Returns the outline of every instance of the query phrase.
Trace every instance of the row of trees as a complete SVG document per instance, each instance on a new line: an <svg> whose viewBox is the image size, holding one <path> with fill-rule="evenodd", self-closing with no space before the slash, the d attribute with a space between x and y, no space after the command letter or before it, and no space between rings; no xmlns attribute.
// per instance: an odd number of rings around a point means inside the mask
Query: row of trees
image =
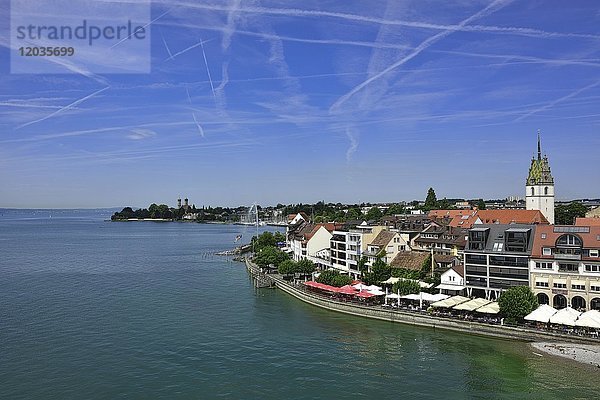
<svg viewBox="0 0 600 400"><path fill-rule="evenodd" d="M316 269L315 265L312 261L305 259L296 262L296 261L289 259L279 264L278 269L278 273L285 275L300 274L305 275L309 275L313 273Z"/></svg>
<svg viewBox="0 0 600 400"><path fill-rule="evenodd" d="M338 271L330 270L322 271L319 276L316 280L317 282L337 287L341 287L352 283L352 278L346 274L342 274Z"/></svg>
<svg viewBox="0 0 600 400"><path fill-rule="evenodd" d="M440 210L455 209L453 202L445 198L438 200L434 189L430 187L428 190L425 202L422 208L423 211ZM486 205L483 199L479 199L475 201L469 201L470 205L476 207L481 210L486 210Z"/></svg>
<svg viewBox="0 0 600 400"><path fill-rule="evenodd" d="M167 205L163 204L158 205L154 203L147 208L134 210L130 207L125 207L121 212L116 212L111 216L111 220L124 220L136 218L138 219L151 218L172 219L176 218L173 212Z"/></svg>

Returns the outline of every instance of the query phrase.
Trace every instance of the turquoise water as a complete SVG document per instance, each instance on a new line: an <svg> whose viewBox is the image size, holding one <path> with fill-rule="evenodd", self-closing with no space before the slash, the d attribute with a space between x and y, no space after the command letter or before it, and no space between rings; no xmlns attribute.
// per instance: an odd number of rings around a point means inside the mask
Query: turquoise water
<svg viewBox="0 0 600 400"><path fill-rule="evenodd" d="M111 214L106 211L60 211L17 212L0 209L0 398L15 399L197 399L220 398L252 399L375 398L532 398L537 399L598 398L600 372L551 357L535 355L526 344L490 339L350 317L311 307L273 289L254 290L242 264L211 254L232 247L235 236L242 232L246 241L254 232L253 228L187 223L112 223L102 221Z"/></svg>

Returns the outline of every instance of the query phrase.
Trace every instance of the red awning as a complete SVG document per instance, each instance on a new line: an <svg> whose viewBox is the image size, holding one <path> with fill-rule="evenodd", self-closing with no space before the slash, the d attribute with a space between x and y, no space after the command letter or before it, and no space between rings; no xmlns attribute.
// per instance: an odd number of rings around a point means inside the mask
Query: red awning
<svg viewBox="0 0 600 400"><path fill-rule="evenodd" d="M350 285L345 285L338 289L338 293L344 294L348 294L352 295L357 293L357 290L353 287Z"/></svg>
<svg viewBox="0 0 600 400"><path fill-rule="evenodd" d="M303 283L307 286L308 286L326 291L333 292L338 292L339 288L328 285L313 281L308 281Z"/></svg>
<svg viewBox="0 0 600 400"><path fill-rule="evenodd" d="M355 294L355 295L359 297L367 298L374 297L375 295L367 291L361 291Z"/></svg>

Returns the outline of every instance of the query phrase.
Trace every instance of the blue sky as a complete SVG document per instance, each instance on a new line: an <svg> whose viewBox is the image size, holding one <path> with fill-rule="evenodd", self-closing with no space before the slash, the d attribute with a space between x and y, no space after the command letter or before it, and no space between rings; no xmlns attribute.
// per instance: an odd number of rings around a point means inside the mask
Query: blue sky
<svg viewBox="0 0 600 400"><path fill-rule="evenodd" d="M151 202L174 204L178 197L187 197L197 205L230 205L326 201L339 202L422 200L431 185L439 197L496 198L524 194L524 183L538 132L541 128L544 153L549 154L558 199L597 197L600 136L600 4L590 1L482 1L190 1L152 1L151 74L98 74L69 70L64 74L10 74L7 1L3 0L0 43L0 207L61 207L146 206Z"/></svg>

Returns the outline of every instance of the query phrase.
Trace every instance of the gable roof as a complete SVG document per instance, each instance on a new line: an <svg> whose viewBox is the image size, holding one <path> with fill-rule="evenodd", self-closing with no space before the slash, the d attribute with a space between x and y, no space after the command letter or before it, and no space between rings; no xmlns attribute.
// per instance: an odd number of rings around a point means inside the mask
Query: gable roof
<svg viewBox="0 0 600 400"><path fill-rule="evenodd" d="M549 224L549 222L540 210L507 209L499 209L495 210L478 210L477 215L483 224Z"/></svg>
<svg viewBox="0 0 600 400"><path fill-rule="evenodd" d="M459 264L451 267L451 269L455 271L457 273L462 277L464 278L464 266L463 264Z"/></svg>
<svg viewBox="0 0 600 400"><path fill-rule="evenodd" d="M399 252L390 263L390 266L396 268L403 268L413 270L419 270L422 268L423 264L430 254L427 252L406 251L404 252Z"/></svg>
<svg viewBox="0 0 600 400"><path fill-rule="evenodd" d="M386 230L382 230L373 240L369 245L380 247L385 247L393 238L396 234L397 233Z"/></svg>

